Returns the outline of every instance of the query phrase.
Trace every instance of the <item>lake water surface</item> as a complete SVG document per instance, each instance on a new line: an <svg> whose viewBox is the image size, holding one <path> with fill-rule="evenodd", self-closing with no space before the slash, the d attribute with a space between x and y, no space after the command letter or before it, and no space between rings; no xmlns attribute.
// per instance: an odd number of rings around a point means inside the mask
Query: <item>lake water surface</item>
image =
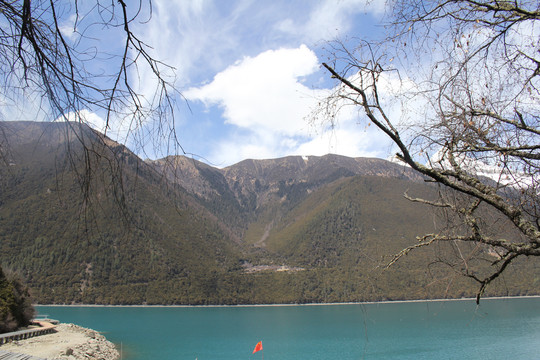
<svg viewBox="0 0 540 360"><path fill-rule="evenodd" d="M484 299L477 308L475 301L448 301L368 304L231 307L115 307L37 306L38 311L62 322L69 322L100 331L110 340L122 347L124 360L161 359L221 359L225 360L252 359L280 360L355 359L535 359L540 358L540 298L513 298L509 299ZM251 354L258 341L262 341L263 352Z"/></svg>

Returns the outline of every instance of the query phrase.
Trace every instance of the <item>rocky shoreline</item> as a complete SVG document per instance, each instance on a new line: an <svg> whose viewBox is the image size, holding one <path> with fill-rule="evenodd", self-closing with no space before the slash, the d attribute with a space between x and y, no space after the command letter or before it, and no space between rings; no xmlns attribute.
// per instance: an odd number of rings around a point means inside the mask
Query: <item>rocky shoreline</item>
<svg viewBox="0 0 540 360"><path fill-rule="evenodd" d="M27 339L16 341L6 344L0 346L0 350L9 352L29 355L52 360L115 360L120 358L119 353L114 344L109 341L102 335L99 332L72 324L58 324L55 329L55 333L43 335Z"/></svg>

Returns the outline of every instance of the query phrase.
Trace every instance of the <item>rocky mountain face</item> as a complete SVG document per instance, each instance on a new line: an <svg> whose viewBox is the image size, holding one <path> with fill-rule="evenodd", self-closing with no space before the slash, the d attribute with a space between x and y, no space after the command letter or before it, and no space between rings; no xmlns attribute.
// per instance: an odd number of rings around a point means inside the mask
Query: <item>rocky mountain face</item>
<svg viewBox="0 0 540 360"><path fill-rule="evenodd" d="M372 158L350 158L338 155L320 156L291 156L277 159L259 160L246 160L222 169L212 167L196 160L182 156L171 156L163 159L147 162L171 182L179 185L197 198L219 217L231 217L238 236L242 237L245 228L267 210L280 204L290 206L302 201L310 194L337 180L357 176L369 176L399 179L415 182L423 180L419 175L408 168L385 160Z"/></svg>
<svg viewBox="0 0 540 360"><path fill-rule="evenodd" d="M422 249L388 270L382 271L389 257L414 242L415 236L436 230L439 220L431 208L408 201L403 197L405 190L417 197L433 198L437 190L408 168L381 159L351 158L335 155L301 157L297 156L266 160L247 160L225 168L216 168L182 155L144 162L128 149L87 128L62 123L1 122L0 151L3 164L0 168L0 263L2 267L19 272L27 281L38 303L176 304L305 303L473 296L477 285L462 278L450 278L440 259L443 254L453 254L451 248ZM525 261L508 273L512 280L491 288L491 295L539 293L540 271L534 262Z"/></svg>
<svg viewBox="0 0 540 360"><path fill-rule="evenodd" d="M291 156L277 159L259 160L245 160L234 165L221 169L212 167L194 159L183 156L173 156L154 161L147 161L150 165L166 175L167 179L182 186L189 192L201 198L209 199L215 196L234 195L238 203L245 206L255 205L255 209L264 205L273 194L279 193L286 187L303 184L307 193L338 179L359 175L404 179L412 181L418 181L422 179L418 174L407 168L381 159L369 158L350 158L338 155L320 156ZM245 199L250 199L256 197L255 204L245 203Z"/></svg>

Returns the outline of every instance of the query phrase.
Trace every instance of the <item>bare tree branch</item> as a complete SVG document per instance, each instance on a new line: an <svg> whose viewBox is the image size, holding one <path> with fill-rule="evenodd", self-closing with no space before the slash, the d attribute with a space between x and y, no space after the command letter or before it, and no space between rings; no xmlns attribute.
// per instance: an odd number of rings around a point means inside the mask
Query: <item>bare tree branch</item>
<svg viewBox="0 0 540 360"><path fill-rule="evenodd" d="M153 57L149 46L143 42L132 26L136 20L139 24L149 21L152 14L152 0L128 2L121 0L81 2L77 0L62 2L58 0L0 0L0 80L3 86L2 97L16 104L25 104L28 99L40 99L41 116L50 121L68 121L66 144L72 167L77 175L85 199L89 199L91 179L99 175L91 158L109 156L107 171L118 181L114 192L121 208L125 208L122 194L124 190L121 153L114 149L118 144L112 143L103 136L89 136L83 129L90 124L84 113L94 113L103 118L106 124L105 133L122 123L125 141L138 142L144 128L151 126L175 141L175 149L182 149L176 137L174 116L176 107L175 98L177 94L173 82L174 68ZM154 77L153 89L140 87L140 69L148 69ZM83 160L72 153L76 142L83 147ZM68 37L65 27L66 22L71 22L74 39ZM118 45L118 39L122 44L119 51L108 50ZM100 65L96 71L96 63L107 63L106 70Z"/></svg>
<svg viewBox="0 0 540 360"><path fill-rule="evenodd" d="M407 165L448 189L447 196L441 194L438 200L420 199L404 194L409 200L432 206L453 216L446 217L454 224L439 232L418 237L417 242L392 257L389 266L413 250L438 243L454 244L459 262L463 263L462 274L480 282L478 300L489 284L505 271L508 265L519 256L540 256L540 205L538 196L540 189L540 95L539 63L540 43L535 27L540 19L540 7L536 1L472 1L467 0L426 2L416 1L395 1L387 40L379 43L362 41L352 50L337 40L331 46L331 63L322 63L337 83L334 93L326 99L323 121L338 121L337 111L348 104L359 107L366 119L389 137L399 150L397 157ZM415 88L402 97L421 100L424 113L408 120L413 126L403 127L402 119L389 116L387 95L379 86L382 80L390 77L393 72L415 83ZM474 272L471 261L487 250L498 254L492 272L482 276ZM497 238L490 233L488 217L505 224L507 230ZM462 253L459 243L474 244L469 257ZM390 60L395 58L400 60L398 66ZM377 57L379 51L386 55ZM428 161L419 161L427 156Z"/></svg>

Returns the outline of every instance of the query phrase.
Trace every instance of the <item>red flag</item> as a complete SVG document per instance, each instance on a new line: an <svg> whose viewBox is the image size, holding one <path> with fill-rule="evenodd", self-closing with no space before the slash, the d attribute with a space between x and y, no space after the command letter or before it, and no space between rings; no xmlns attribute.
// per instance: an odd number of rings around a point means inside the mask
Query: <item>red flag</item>
<svg viewBox="0 0 540 360"><path fill-rule="evenodd" d="M263 350L262 343L262 341L259 341L256 345L253 351L253 354L259 351Z"/></svg>

